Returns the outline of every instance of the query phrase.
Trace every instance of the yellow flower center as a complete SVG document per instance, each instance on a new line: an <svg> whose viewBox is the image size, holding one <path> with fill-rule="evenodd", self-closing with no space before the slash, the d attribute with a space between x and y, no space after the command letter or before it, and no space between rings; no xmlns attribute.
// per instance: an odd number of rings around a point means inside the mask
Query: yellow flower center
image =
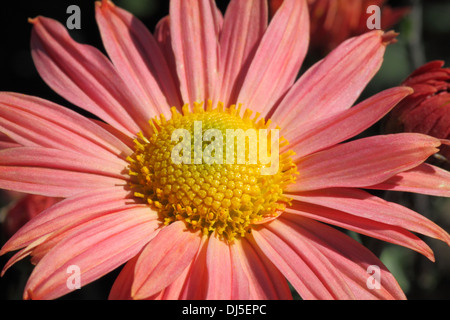
<svg viewBox="0 0 450 320"><path fill-rule="evenodd" d="M220 239L230 242L251 232L251 227L279 215L291 200L282 193L285 186L295 181L296 169L290 157L293 153L289 151L279 155L278 149L288 144L286 140L277 137L275 130L268 130L269 123L262 119L257 121L258 115L251 119L251 112L247 110L241 118L234 105L224 109L221 103L213 109L210 101L205 109L202 104L195 104L193 112L189 111L188 105L183 106L183 115L172 107L172 119L166 120L164 116L150 121L153 133L148 137L141 133L136 136L134 154L127 158L129 163L130 185L136 197L143 199L157 211L162 222L168 224L180 220L184 221L188 229L201 231L206 235L216 232Z"/></svg>

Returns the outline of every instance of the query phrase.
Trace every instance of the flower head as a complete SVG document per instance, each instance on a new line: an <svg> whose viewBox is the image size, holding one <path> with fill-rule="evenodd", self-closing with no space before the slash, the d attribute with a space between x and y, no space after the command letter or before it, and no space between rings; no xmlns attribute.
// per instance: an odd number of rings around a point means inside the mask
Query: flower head
<svg viewBox="0 0 450 320"><path fill-rule="evenodd" d="M390 113L389 118L386 124L386 131L391 132L415 132L427 134L442 139L450 139L450 68L443 68L444 61L432 61L420 67L416 70L403 81L402 85L408 86L414 89L414 93L406 98ZM450 146L443 146L439 153L450 160Z"/></svg>
<svg viewBox="0 0 450 320"><path fill-rule="evenodd" d="M285 0L268 25L268 3L258 0L231 0L224 17L211 0L171 0L169 16L160 21L153 35L132 15L106 0L96 4L96 18L109 60L95 48L74 42L60 23L44 17L33 18L32 53L38 71L47 84L67 100L99 117L102 121L91 120L46 100L17 93L0 93L0 129L21 146L0 150L0 187L40 195L65 198L30 221L5 244L0 253L19 250L7 266L29 255L36 265L26 285L24 298L56 298L68 293L67 267L79 267L82 286L125 264L110 292L111 299L292 299L288 282L306 299L406 298L396 281L374 254L353 239L328 225L334 225L410 248L434 260L432 251L413 231L450 243L450 236L441 228L414 211L379 198L362 189L392 189L450 197L450 173L422 162L439 150L440 139L415 133L378 136L345 142L378 121L413 90L399 86L382 92L350 108L382 63L385 48L393 36L377 30L348 40L296 80L308 46L309 22L306 1ZM377 265L383 280L378 290L367 290L367 267ZM230 131L236 135L228 141Z"/></svg>

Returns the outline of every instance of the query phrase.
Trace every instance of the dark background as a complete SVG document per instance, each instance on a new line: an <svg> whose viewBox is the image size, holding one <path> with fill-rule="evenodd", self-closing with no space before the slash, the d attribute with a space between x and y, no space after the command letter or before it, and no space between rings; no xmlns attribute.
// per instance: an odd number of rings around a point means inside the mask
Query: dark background
<svg viewBox="0 0 450 320"><path fill-rule="evenodd" d="M31 26L26 19L42 15L56 19L64 24L69 16L66 12L67 7L74 4L81 8L81 30L70 30L71 35L79 42L91 44L104 52L95 21L94 1L61 0L45 1L17 0L15 1L3 1L0 8L0 90L17 92L39 96L74 109L83 113L80 109L67 102L51 90L40 78L33 64L30 52L30 42ZM388 47L382 68L364 92L361 99L379 91L399 84L408 74L421 64L436 59L448 61L447 68L450 63L450 0L428 0L424 1L406 0L389 2L393 5L415 4L413 13L402 20L394 29L400 32L399 42ZM435 252L436 262L432 263L422 256L408 249L360 236L353 235L376 253L392 272L399 282L409 299L450 299L450 250L445 243L428 238L424 239ZM380 196L406 205L427 216L446 230L450 232L450 200L444 198L385 193ZM115 4L134 13L140 19L153 31L157 22L168 13L169 0L116 0ZM0 280L0 299L21 299L23 289L32 267L27 259L14 265ZM99 280L61 299L105 299L118 272L115 271ZM0 268L3 267L12 254L8 254L0 258ZM227 0L216 1L223 12L226 7ZM364 134L377 134L380 126L375 126ZM308 56L307 65L323 57ZM1 246L7 240L3 232L0 236ZM0 207L5 204L5 199L0 198Z"/></svg>

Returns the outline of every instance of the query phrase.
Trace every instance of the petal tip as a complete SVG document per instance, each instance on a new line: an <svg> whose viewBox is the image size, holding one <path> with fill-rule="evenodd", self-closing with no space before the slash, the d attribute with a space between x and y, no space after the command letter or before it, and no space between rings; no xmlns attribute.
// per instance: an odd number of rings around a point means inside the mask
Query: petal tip
<svg viewBox="0 0 450 320"><path fill-rule="evenodd" d="M408 92L408 95L413 94L415 92L413 88L408 86L402 86L402 88L406 91L404 92Z"/></svg>
<svg viewBox="0 0 450 320"><path fill-rule="evenodd" d="M33 294L31 289L26 289L24 292L23 296L23 300L33 300Z"/></svg>
<svg viewBox="0 0 450 320"><path fill-rule="evenodd" d="M383 33L381 37L382 44L386 46L390 44L394 44L395 43L399 41L395 38L400 34L392 30L389 31L384 33Z"/></svg>
<svg viewBox="0 0 450 320"><path fill-rule="evenodd" d="M131 289L131 291L130 296L132 300L142 300L148 298L150 295L145 294L142 289L142 287L138 287L134 284L137 282L133 282Z"/></svg>
<svg viewBox="0 0 450 320"><path fill-rule="evenodd" d="M29 18L27 19L28 23L33 24L33 25L37 23L38 23L38 21L40 17L41 16L38 16L34 18Z"/></svg>
<svg viewBox="0 0 450 320"><path fill-rule="evenodd" d="M445 145L450 146L450 139L439 139L442 145Z"/></svg>
<svg viewBox="0 0 450 320"><path fill-rule="evenodd" d="M102 9L106 9L115 7L114 3L112 1L108 0L100 0L95 2L96 8Z"/></svg>

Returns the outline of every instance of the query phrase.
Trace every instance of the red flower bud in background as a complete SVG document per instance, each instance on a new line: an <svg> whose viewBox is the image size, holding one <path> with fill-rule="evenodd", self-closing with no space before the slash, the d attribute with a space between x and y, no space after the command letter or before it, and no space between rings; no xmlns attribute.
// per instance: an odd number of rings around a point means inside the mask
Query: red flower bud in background
<svg viewBox="0 0 450 320"><path fill-rule="evenodd" d="M367 27L367 21L371 16L372 12L367 13L367 8L372 5L378 6L381 11L380 22L382 30L389 29L402 19L410 11L410 7L404 7L394 8L386 4L387 0L308 0L311 27L310 31L311 35L311 49L322 55L326 54L346 39L370 31ZM283 2L283 0L270 0L270 13L272 17Z"/></svg>
<svg viewBox="0 0 450 320"><path fill-rule="evenodd" d="M413 72L401 85L412 87L414 89L414 93L403 100L393 109L388 117L385 130L388 132L414 132L427 134L439 138L446 139L450 139L450 68L442 68L445 62L441 61L432 61L422 66ZM450 159L450 146L442 146L440 154L446 158L448 163Z"/></svg>
<svg viewBox="0 0 450 320"><path fill-rule="evenodd" d="M22 227L23 225L43 211L62 199L38 195L15 193L11 192L10 198L16 198L15 203L10 207L3 208L4 212L3 229L6 235L10 237Z"/></svg>

